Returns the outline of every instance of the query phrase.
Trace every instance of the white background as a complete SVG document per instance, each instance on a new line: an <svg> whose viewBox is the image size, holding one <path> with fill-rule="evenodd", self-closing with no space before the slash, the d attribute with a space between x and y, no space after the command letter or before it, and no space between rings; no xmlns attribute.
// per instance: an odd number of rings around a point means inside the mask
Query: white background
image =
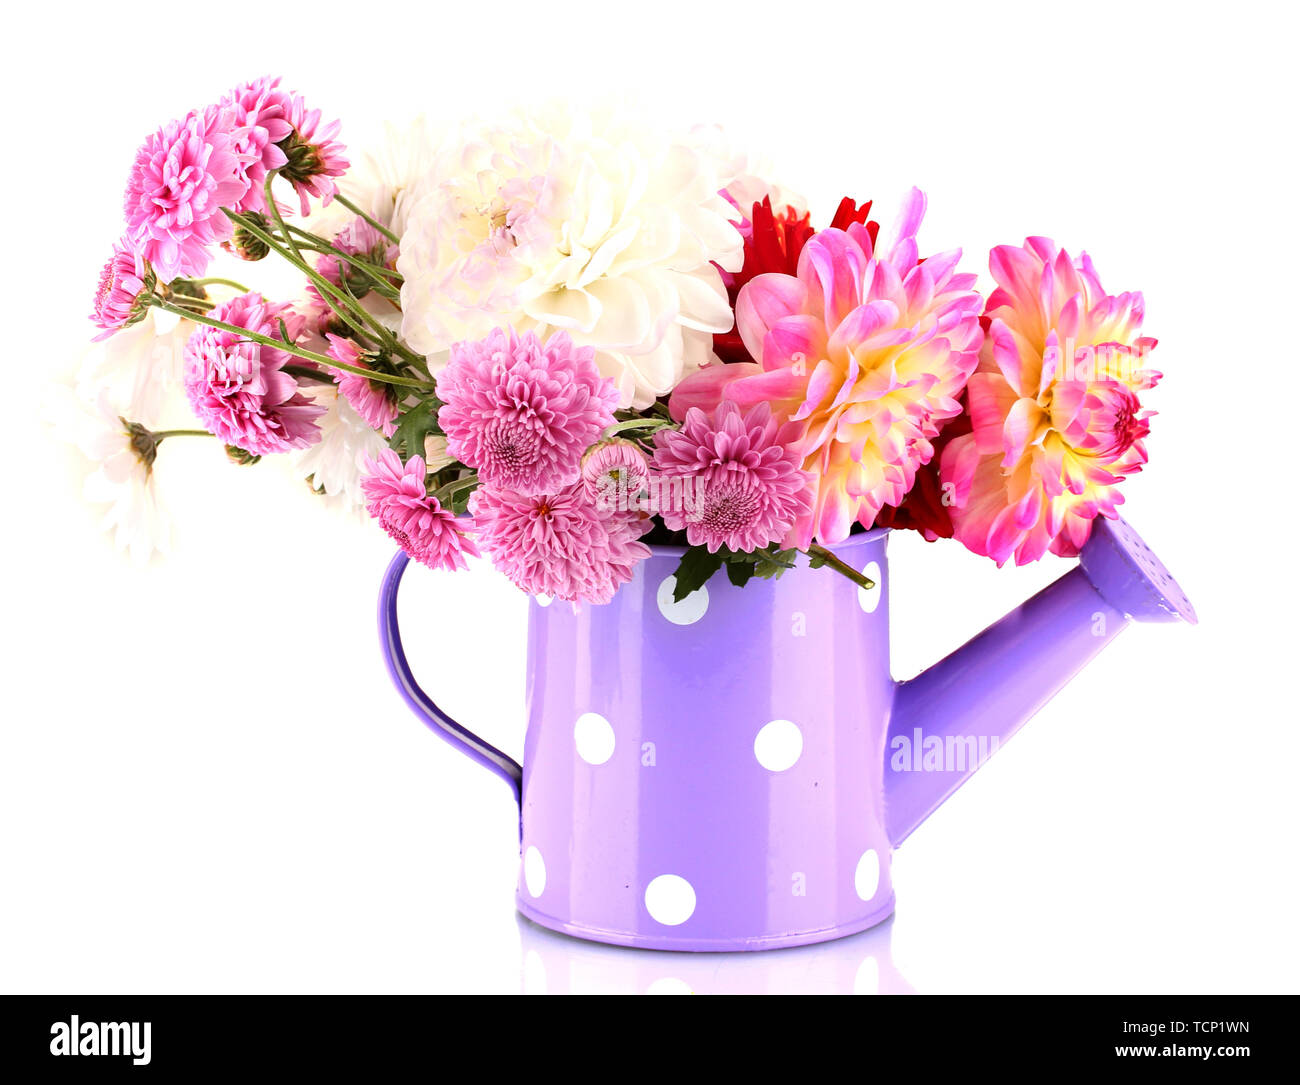
<svg viewBox="0 0 1300 1085"><path fill-rule="evenodd" d="M1236 991L1297 989L1296 495L1296 259L1294 17L1282 5L710 4L360 5L167 5L164 16L125 6L15 8L7 16L3 261L6 351L3 714L0 742L0 988L19 991L643 991L647 990ZM385 117L445 117L536 98L629 97L669 123L719 122L763 152L824 220L842 193L875 198L884 217L913 182L931 198L921 241L935 251L959 244L982 272L988 247L1040 232L1092 253L1110 289L1144 289L1161 371L1148 470L1126 483L1127 513L1198 604L1201 626L1134 626L901 849L894 867L899 912L889 926L836 944L770 954L692 957L605 949L546 934L514 918L515 818L505 787L423 731L389 687L376 649L372 601L390 546L374 528L335 516L273 465L237 470L202 441L171 443L158 478L178 526L174 556L141 570L113 551L80 501L77 457L50 444L34 415L45 382L76 360L98 268L120 226L120 195L134 147L159 122L267 70L280 71L361 145ZM413 572L404 609L417 671L453 712L512 752L522 748L523 598L486 571L457 578ZM893 542L895 670L907 677L1064 570L1064 561L1001 571L952 544L927 545L912 535Z"/></svg>

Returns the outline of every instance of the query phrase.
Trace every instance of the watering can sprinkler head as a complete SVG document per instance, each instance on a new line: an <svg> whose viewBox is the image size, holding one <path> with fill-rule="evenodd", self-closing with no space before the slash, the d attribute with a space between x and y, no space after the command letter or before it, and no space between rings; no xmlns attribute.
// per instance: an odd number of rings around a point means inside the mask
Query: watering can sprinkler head
<svg viewBox="0 0 1300 1085"><path fill-rule="evenodd" d="M1080 556L1079 565L922 674L897 686L885 754L886 816L890 842L900 844L996 750L1132 621L1197 623L1196 613L1187 596L1141 538L1125 521L1098 518Z"/></svg>
<svg viewBox="0 0 1300 1085"><path fill-rule="evenodd" d="M1169 622L1180 620L1196 625L1198 618L1190 600L1168 571L1134 529L1123 519L1110 520L1097 518L1091 535L1080 555L1080 566L1089 580L1106 601L1137 622Z"/></svg>

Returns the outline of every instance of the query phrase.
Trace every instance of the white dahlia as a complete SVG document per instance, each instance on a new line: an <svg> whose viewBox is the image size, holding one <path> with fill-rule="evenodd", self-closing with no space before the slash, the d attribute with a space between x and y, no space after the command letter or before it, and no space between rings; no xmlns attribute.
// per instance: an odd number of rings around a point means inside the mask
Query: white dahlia
<svg viewBox="0 0 1300 1085"><path fill-rule="evenodd" d="M738 271L742 260L742 239L730 220L734 211L718 194L723 182L715 158L692 144L567 116L518 119L507 125L465 133L440 154L432 171L413 190L397 268L404 274L402 336L417 350L433 356L460 340L480 338L503 324L542 335L564 329L578 345L594 347L601 374L616 379L622 405L643 407L673 388L684 373L712 361L711 335L729 330L734 320L717 266Z"/></svg>
<svg viewBox="0 0 1300 1085"><path fill-rule="evenodd" d="M801 214L808 212L807 200L801 195L774 180L778 173L774 165L767 157L757 156L747 149L732 143L721 127L714 125L698 125L691 131L691 140L702 152L712 157L717 165L725 199L747 220L754 204L768 198L776 212L788 206Z"/></svg>

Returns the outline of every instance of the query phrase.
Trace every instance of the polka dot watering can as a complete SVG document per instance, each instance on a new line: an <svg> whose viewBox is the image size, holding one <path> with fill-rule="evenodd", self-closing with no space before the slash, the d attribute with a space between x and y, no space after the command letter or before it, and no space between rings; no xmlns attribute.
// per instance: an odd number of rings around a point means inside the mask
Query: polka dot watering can
<svg viewBox="0 0 1300 1085"><path fill-rule="evenodd" d="M625 946L694 951L756 950L818 942L858 932L886 919L894 911L891 852L1090 659L1132 621L1196 620L1190 602L1148 548L1123 521L1098 520L1076 567L919 677L898 684L890 675L888 630L889 578L885 529L858 535L831 549L877 583L867 591L833 572L802 567L737 589L720 576L676 604L671 597L681 549L658 547L605 607L530 601L527 725L522 766L447 716L415 682L402 650L396 615L397 592L407 559L400 553L388 569L380 599L380 637L392 677L407 703L432 729L507 782L521 806L521 852L517 908L537 924L575 936Z"/></svg>

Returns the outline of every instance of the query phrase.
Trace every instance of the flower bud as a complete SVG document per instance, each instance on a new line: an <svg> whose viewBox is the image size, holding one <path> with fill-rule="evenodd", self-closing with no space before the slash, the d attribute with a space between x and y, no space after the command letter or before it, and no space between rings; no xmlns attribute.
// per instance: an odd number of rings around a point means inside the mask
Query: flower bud
<svg viewBox="0 0 1300 1085"><path fill-rule="evenodd" d="M303 183L323 172L324 167L319 149L313 144L302 139L296 131L277 145L287 158L285 165L280 168L281 175L295 185Z"/></svg>
<svg viewBox="0 0 1300 1085"><path fill-rule="evenodd" d="M248 261L257 261L262 259L270 252L267 243L255 235L245 225L236 225L233 236L221 245L224 249L239 258ZM265 216L259 212L252 212L249 217L255 220L258 227L265 230L269 224Z"/></svg>
<svg viewBox="0 0 1300 1085"><path fill-rule="evenodd" d="M260 455L252 453L233 445L228 444L224 446L229 459L237 465L246 466L252 465L258 463L262 457Z"/></svg>

